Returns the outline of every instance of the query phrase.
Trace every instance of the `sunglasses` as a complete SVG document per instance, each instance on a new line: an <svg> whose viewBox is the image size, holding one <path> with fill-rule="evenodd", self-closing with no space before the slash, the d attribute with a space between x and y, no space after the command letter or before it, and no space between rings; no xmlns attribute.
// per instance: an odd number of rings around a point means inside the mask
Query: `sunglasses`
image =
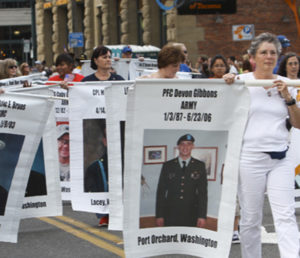
<svg viewBox="0 0 300 258"><path fill-rule="evenodd" d="M187 50L182 51L185 53L183 54L187 54L188 53Z"/></svg>
<svg viewBox="0 0 300 258"><path fill-rule="evenodd" d="M16 65L13 65L8 67L9 69L13 69L13 68L17 69L17 66Z"/></svg>

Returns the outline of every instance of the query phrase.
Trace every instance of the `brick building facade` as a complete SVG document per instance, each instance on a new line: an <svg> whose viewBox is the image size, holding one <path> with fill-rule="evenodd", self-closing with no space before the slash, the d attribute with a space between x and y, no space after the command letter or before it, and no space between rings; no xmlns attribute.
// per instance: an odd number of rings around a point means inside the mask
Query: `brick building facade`
<svg viewBox="0 0 300 258"><path fill-rule="evenodd" d="M221 54L228 56L232 55L239 57L245 52L251 41L232 41L232 26L242 24L254 24L255 35L267 31L277 34L285 34L291 41L292 46L290 50L300 53L300 41L294 15L285 0L237 0L237 12L233 14L178 15L175 8L163 13L154 0L36 0L38 56L38 60L46 60L48 64L53 63L57 55L63 52L68 43L68 32L84 32L84 48L70 49L77 55L83 52L90 57L94 47L101 44L107 45L128 44L153 45L159 47L168 42L180 42L185 43L189 51L189 57L194 64L201 53L210 56ZM164 5L173 5L173 0L166 0ZM300 6L300 0L296 3Z"/></svg>
<svg viewBox="0 0 300 258"><path fill-rule="evenodd" d="M197 44L198 53L205 53L211 56L219 53L228 56L230 55L239 56L248 49L250 42L248 41L232 41L232 25L239 24L254 24L255 30L255 36L267 31L277 35L282 34L286 36L291 42L290 50L300 54L300 36L297 32L297 28L293 14L291 10L285 2L284 0L258 0L254 1L250 0L237 0L237 13L233 15L221 15L221 23L216 23L216 15L200 15L196 17L196 23L198 28L204 28L204 36L198 39Z"/></svg>

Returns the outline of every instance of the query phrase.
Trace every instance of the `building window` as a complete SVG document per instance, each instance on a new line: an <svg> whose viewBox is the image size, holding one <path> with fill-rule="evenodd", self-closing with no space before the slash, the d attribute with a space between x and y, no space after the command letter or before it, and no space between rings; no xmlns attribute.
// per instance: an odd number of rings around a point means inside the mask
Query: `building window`
<svg viewBox="0 0 300 258"><path fill-rule="evenodd" d="M143 18L142 9L143 5L142 0L137 0L137 22L138 28L137 26L138 32L138 45L144 45L143 38L144 29L143 26Z"/></svg>
<svg viewBox="0 0 300 258"><path fill-rule="evenodd" d="M1 0L0 3L0 8L28 8L32 7L30 5L30 0L13 0L15 1L9 0Z"/></svg>
<svg viewBox="0 0 300 258"><path fill-rule="evenodd" d="M97 28L98 26L99 36L99 42L96 43L101 45L103 44L103 40L102 25L103 27L102 19L102 15L103 13L101 7L98 7L98 11L97 18L98 24Z"/></svg>
<svg viewBox="0 0 300 258"><path fill-rule="evenodd" d="M30 40L31 36L31 27L29 26L0 26L0 59L4 59L10 57L10 58L14 58L20 62L21 62L26 59L24 52L23 54L23 49L24 39L26 39Z"/></svg>
<svg viewBox="0 0 300 258"><path fill-rule="evenodd" d="M160 43L161 47L164 46L167 42L167 28L166 19L167 15L165 11L161 10L160 11Z"/></svg>
<svg viewBox="0 0 300 258"><path fill-rule="evenodd" d="M117 24L117 43L120 44L121 42L121 13L120 15L121 11L121 0L117 0L117 4L116 8L117 8L116 12Z"/></svg>

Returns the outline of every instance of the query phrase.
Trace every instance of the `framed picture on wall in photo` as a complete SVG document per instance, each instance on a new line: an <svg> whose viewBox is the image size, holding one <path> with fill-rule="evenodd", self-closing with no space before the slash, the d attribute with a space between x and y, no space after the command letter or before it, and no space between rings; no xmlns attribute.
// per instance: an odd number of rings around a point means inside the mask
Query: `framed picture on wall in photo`
<svg viewBox="0 0 300 258"><path fill-rule="evenodd" d="M216 181L217 162L218 154L218 147L194 147L192 150L192 157L199 160L204 162L207 174L207 180L210 181ZM175 147L174 156L177 157L179 153L178 149L179 148Z"/></svg>
<svg viewBox="0 0 300 258"><path fill-rule="evenodd" d="M144 164L161 164L165 162L167 157L167 147L166 145L163 145L159 146L144 146Z"/></svg>

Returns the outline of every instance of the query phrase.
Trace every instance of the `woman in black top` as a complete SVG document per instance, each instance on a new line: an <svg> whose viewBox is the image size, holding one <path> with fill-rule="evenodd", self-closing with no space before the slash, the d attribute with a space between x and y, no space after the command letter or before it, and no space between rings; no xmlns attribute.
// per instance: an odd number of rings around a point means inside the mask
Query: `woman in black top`
<svg viewBox="0 0 300 258"><path fill-rule="evenodd" d="M104 81L119 80L123 80L125 79L121 76L117 74L111 73L111 64L112 66L111 59L111 54L112 54L110 49L104 46L98 46L98 47L94 49L91 59L91 68L98 71L96 71L96 72L83 78L81 82L90 81Z"/></svg>

